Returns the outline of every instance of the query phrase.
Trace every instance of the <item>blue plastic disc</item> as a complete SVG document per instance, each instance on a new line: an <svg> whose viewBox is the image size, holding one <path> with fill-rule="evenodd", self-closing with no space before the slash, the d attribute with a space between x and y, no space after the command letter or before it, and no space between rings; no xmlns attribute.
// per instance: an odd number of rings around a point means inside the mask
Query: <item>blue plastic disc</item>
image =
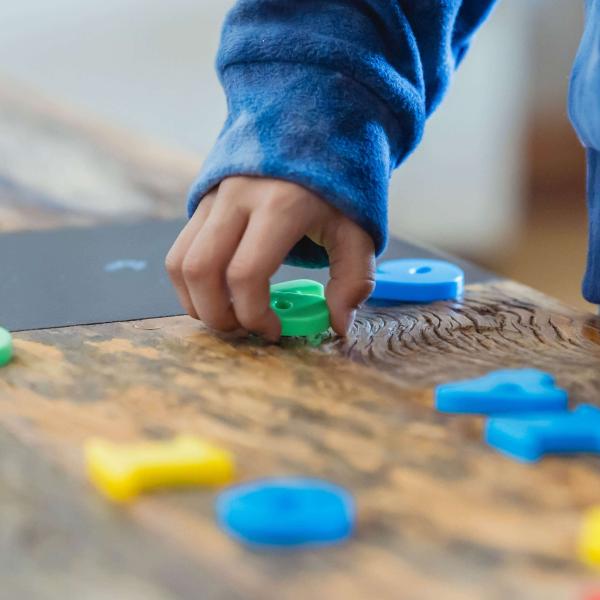
<svg viewBox="0 0 600 600"><path fill-rule="evenodd" d="M355 505L352 496L342 488L322 480L301 478L275 478L248 483L228 489L217 498L216 509L218 522L227 533L239 541L251 545L277 547L317 546L335 543L347 539L353 532L355 520Z"/></svg>
<svg viewBox="0 0 600 600"><path fill-rule="evenodd" d="M445 261L429 259L401 259L383 262L378 266L375 277L376 281L375 289L371 297L372 299L405 302L428 302L457 299L462 295L464 288L464 272L458 266Z"/></svg>

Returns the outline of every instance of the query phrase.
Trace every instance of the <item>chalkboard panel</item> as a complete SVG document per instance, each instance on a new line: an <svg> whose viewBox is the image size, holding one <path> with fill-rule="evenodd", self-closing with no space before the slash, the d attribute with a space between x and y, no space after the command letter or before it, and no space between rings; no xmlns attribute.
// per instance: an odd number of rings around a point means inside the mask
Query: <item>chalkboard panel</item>
<svg viewBox="0 0 600 600"><path fill-rule="evenodd" d="M155 220L90 228L69 228L44 231L9 233L0 235L0 325L12 331L17 331L180 315L182 311L164 268L164 257L185 222L181 220ZM384 258L447 256L393 239ZM326 282L328 269L312 270L283 266L273 278L273 282L304 277ZM490 274L463 261L456 261L465 269L468 283L490 279Z"/></svg>

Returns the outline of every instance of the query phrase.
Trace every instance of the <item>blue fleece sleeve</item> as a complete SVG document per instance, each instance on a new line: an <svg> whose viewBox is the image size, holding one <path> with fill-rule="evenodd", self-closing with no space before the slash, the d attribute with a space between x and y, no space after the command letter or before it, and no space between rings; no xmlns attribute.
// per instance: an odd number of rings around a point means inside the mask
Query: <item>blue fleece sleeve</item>
<svg viewBox="0 0 600 600"><path fill-rule="evenodd" d="M426 119L441 101L452 73L463 57L473 34L490 11L495 0L240 0L227 16L216 65L228 100L228 119L190 194L188 210L192 215L202 197L225 177L239 175L272 177L291 181L310 189L358 223L372 236L378 254L384 249L387 235L387 194L390 174L419 143ZM287 262L317 267L328 263L324 250L306 239L295 247Z"/></svg>

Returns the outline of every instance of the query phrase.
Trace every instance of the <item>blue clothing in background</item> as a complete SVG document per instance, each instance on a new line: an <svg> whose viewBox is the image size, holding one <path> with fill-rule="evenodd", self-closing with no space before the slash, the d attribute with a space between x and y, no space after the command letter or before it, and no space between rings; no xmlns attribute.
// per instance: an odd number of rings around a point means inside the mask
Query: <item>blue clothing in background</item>
<svg viewBox="0 0 600 600"><path fill-rule="evenodd" d="M387 232L387 194L390 174L413 150L421 138L426 118L434 111L445 93L450 77L467 50L472 35L490 11L495 0L240 0L226 18L217 63L219 75L227 96L229 114L224 127L190 194L189 215L194 212L202 196L226 177L236 175L270 176L294 182L309 188L362 226L373 238L378 254L385 248ZM328 260L322 248L304 238L294 249L286 262L311 266L324 266Z"/></svg>
<svg viewBox="0 0 600 600"><path fill-rule="evenodd" d="M587 150L587 197L589 220L589 239L587 268L583 284L583 293L588 301L600 304L600 63L598 59L600 55L600 0L586 0L586 22L583 36L575 62L570 84L569 97L569 114L580 139Z"/></svg>

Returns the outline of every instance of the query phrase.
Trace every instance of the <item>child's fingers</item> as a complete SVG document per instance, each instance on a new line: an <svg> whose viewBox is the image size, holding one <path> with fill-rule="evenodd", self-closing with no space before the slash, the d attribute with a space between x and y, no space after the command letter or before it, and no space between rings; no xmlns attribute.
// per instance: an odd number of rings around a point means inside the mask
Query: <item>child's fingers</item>
<svg viewBox="0 0 600 600"><path fill-rule="evenodd" d="M206 196L200 204L191 219L182 230L167 255L165 261L165 267L175 288L178 298L183 307L190 316L197 319L198 317L187 288L183 274L183 262L190 246L206 220L212 208L216 195L216 191Z"/></svg>
<svg viewBox="0 0 600 600"><path fill-rule="evenodd" d="M231 203L219 198L206 221L188 249L182 268L183 275L191 301L199 318L210 327L223 331L233 331L240 327L231 304L231 296L226 283L225 274L228 266L244 233L248 222L248 212L237 204Z"/></svg>
<svg viewBox="0 0 600 600"><path fill-rule="evenodd" d="M280 337L281 327L279 320L270 307L270 278L280 266L291 249L302 238L305 227L305 217L300 204L297 217L285 220L279 217L278 212L265 209L254 212L243 237L227 271L227 281L232 297L234 310L238 320L245 329L262 335L270 341L275 341Z"/></svg>
<svg viewBox="0 0 600 600"><path fill-rule="evenodd" d="M340 223L327 229L323 241L328 252L330 263L330 279L326 292L327 300L330 311L332 328L340 335L347 335L353 322L356 310L370 295L374 286L374 272L375 268L374 247L371 237L361 228L351 221L345 219Z"/></svg>

